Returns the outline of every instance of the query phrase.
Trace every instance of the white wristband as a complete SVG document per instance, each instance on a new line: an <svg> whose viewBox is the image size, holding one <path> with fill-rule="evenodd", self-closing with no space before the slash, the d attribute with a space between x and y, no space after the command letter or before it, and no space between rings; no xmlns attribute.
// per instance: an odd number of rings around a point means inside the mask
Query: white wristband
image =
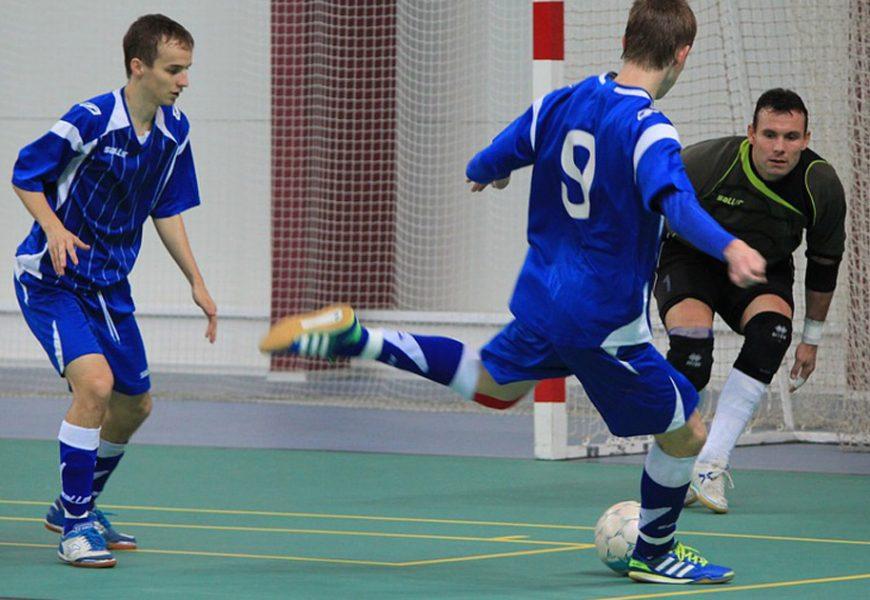
<svg viewBox="0 0 870 600"><path fill-rule="evenodd" d="M804 328L802 336L802 342L809 345L818 346L822 339L823 333L824 321L818 321L807 318L804 322Z"/></svg>

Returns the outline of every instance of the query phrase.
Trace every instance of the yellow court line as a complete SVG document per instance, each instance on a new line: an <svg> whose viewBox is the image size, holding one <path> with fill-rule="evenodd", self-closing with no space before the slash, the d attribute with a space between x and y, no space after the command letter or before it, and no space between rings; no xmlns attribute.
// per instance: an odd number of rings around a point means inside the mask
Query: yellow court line
<svg viewBox="0 0 870 600"><path fill-rule="evenodd" d="M108 509L145 511L247 516L266 516L275 517L361 520L391 522L424 523L512 527L593 531L594 527L588 526L522 523L449 519L374 516L292 512L262 511L235 509L214 509L146 506L136 505L118 505L101 503L99 507ZM0 499L0 504L48 506L46 501L25 501Z"/></svg>
<svg viewBox="0 0 870 600"><path fill-rule="evenodd" d="M56 544L39 544L35 543L13 542L0 542L0 546L11 547L39 548L56 548L59 546Z"/></svg>
<svg viewBox="0 0 870 600"><path fill-rule="evenodd" d="M152 549L138 549L131 552L136 553L178 555L201 556L227 558L237 558L292 561L301 562L314 562L379 566L398 566L397 563L346 559L328 559L312 557L304 557L280 555L233 553L227 553L200 551L188 551ZM51 548L57 548L57 544L41 544L10 542L0 542L0 547Z"/></svg>
<svg viewBox="0 0 870 600"><path fill-rule="evenodd" d="M699 595L704 594L736 592L750 590L768 589L786 587L793 587L805 585L831 583L870 579L870 573L856 575L809 579L737 586L729 584L714 586L706 586L702 589L698 589L647 594L602 597L598 600L635 600L679 596Z"/></svg>
<svg viewBox="0 0 870 600"><path fill-rule="evenodd" d="M578 550L583 550L594 547L594 544L574 544L559 548L551 548L534 550L478 555L474 555L462 557L402 562L396 564L401 567L428 565L471 561L489 559L532 555L559 552Z"/></svg>
<svg viewBox="0 0 870 600"><path fill-rule="evenodd" d="M523 556L585 549L594 545L588 544L577 544L554 548L467 556L448 558L401 562L392 562L346 559L335 559L281 555L238 553L228 553L186 550L144 549L136 549L134 553L214 557L225 558L238 558L264 560L279 560L299 562L310 562L391 567L408 567L509 557ZM7 542L0 542L0 547L57 548L52 544L42 544Z"/></svg>
<svg viewBox="0 0 870 600"><path fill-rule="evenodd" d="M358 520L388 522L447 524L564 530L593 531L595 527L587 526L528 523L422 518L332 514L242 510L230 509L213 509L101 504L103 508L111 509L222 515L238 515L349 520ZM750 539L766 541L778 541L859 545L870 545L870 541L829 538L817 538L753 534L737 534L680 530L680 536L687 535L741 539ZM0 505L33 505L42 506L46 505L46 501L28 501L0 499Z"/></svg>
<svg viewBox="0 0 870 600"><path fill-rule="evenodd" d="M406 539L418 539L452 541L507 543L526 545L542 545L563 547L568 546L574 547L579 544L568 541L554 541L519 539L465 536L451 536L432 534L411 534L384 532L352 531L344 530L327 530L263 527L207 525L142 522L114 521L114 525L129 527L142 527L215 531L230 531L276 533L351 536ZM0 521L21 522L33 522L42 523L43 519L26 517L10 517L0 516ZM595 546L591 544L580 544L588 547Z"/></svg>

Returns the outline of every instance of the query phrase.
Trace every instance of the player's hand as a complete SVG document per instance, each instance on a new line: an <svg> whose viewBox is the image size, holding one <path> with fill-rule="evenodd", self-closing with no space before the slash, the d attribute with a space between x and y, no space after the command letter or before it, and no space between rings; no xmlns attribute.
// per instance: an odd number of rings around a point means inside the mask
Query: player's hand
<svg viewBox="0 0 870 600"><path fill-rule="evenodd" d="M510 181L510 176L502 179L495 180L490 183L482 183L474 182L470 180L466 180L467 183L471 183L471 192L479 192L485 189L488 185L492 185L493 188L499 190L503 189L509 185Z"/></svg>
<svg viewBox="0 0 870 600"><path fill-rule="evenodd" d="M85 243L65 228L60 225L56 228L45 230L47 241L47 246L51 259L54 270L58 276L64 276L67 263L67 255L74 266L79 264L76 249L89 250L91 246Z"/></svg>
<svg viewBox="0 0 870 600"><path fill-rule="evenodd" d="M795 362L790 372L789 383L789 392L794 393L803 385L815 369L818 346L808 344L801 342L797 347L795 355Z"/></svg>
<svg viewBox="0 0 870 600"><path fill-rule="evenodd" d="M728 274L732 282L739 287L746 288L767 281L765 275L766 261L758 252L741 240L735 239L725 247L724 256L728 264Z"/></svg>
<svg viewBox="0 0 870 600"><path fill-rule="evenodd" d="M217 308L216 304L209 293L203 282L197 281L192 286L192 293L194 302L201 308L208 320L207 328L204 336L208 339L210 343L214 343L216 339L217 329Z"/></svg>

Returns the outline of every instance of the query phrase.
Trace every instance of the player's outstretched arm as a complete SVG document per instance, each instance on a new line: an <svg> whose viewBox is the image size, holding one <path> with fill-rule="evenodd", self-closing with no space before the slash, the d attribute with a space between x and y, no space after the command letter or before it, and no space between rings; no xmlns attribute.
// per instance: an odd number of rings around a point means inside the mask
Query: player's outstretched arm
<svg viewBox="0 0 870 600"><path fill-rule="evenodd" d="M508 185L512 171L533 164L535 157L535 139L537 128L538 111L531 106L527 111L518 117L493 139L491 143L472 157L466 168L466 178L473 192L480 192L489 185L496 189L503 189Z"/></svg>
<svg viewBox="0 0 870 600"><path fill-rule="evenodd" d="M74 265L78 265L77 249L89 250L90 246L81 241L78 237L67 230L51 208L44 193L25 190L13 185L14 190L30 213L46 234L47 242L47 247L54 269L58 276L64 276L67 263L67 256Z"/></svg>
<svg viewBox="0 0 870 600"><path fill-rule="evenodd" d="M207 289L192 252L181 215L177 214L166 218L154 218L154 223L162 242L191 285L191 289L194 302L200 307L208 320L205 336L211 343L215 342L217 330L217 306Z"/></svg>

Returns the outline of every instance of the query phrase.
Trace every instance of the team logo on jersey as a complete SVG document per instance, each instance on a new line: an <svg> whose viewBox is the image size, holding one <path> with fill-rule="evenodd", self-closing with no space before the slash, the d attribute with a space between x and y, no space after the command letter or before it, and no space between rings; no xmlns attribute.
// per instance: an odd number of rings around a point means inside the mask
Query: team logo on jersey
<svg viewBox="0 0 870 600"><path fill-rule="evenodd" d="M739 206L743 204L744 200L742 199L726 196L722 194L718 194L716 200L721 203L731 206Z"/></svg>
<svg viewBox="0 0 870 600"><path fill-rule="evenodd" d="M84 102L77 105L84 108L88 111L95 116L101 115L101 109L92 102Z"/></svg>
<svg viewBox="0 0 870 600"><path fill-rule="evenodd" d="M637 120L640 121L656 113L660 113L659 109L651 108L646 108L639 111L637 115Z"/></svg>
<svg viewBox="0 0 870 600"><path fill-rule="evenodd" d="M126 158L128 154L128 150L123 150L115 147L105 146L104 149L104 153L120 157L121 158Z"/></svg>

